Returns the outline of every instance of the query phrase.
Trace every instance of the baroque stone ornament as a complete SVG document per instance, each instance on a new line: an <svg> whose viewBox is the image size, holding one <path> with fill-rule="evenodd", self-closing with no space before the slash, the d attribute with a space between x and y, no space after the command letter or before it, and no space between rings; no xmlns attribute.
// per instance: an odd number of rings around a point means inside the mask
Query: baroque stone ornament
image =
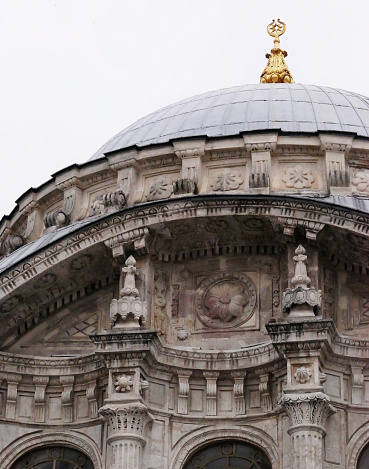
<svg viewBox="0 0 369 469"><path fill-rule="evenodd" d="M135 267L136 261L131 255L125 262L126 266L121 270L125 275L124 285L120 292L121 297L119 300L113 299L110 306L110 322L112 327L117 328L124 328L128 329L140 327L146 324L147 310L147 303L139 298L138 294L139 294L135 284L135 277L138 273L138 269Z"/></svg>
<svg viewBox="0 0 369 469"><path fill-rule="evenodd" d="M61 210L57 210L48 214L44 217L44 224L46 229L58 229L69 224L69 217L65 212Z"/></svg>
<svg viewBox="0 0 369 469"><path fill-rule="evenodd" d="M299 245L295 251L296 256L294 256L295 268L295 274L291 281L292 289L287 288L282 297L282 302L284 311L290 314L290 317L309 316L314 316L316 312L320 309L321 303L321 291L309 286L311 281L307 274L306 261L307 261L306 250L302 245Z"/></svg>
<svg viewBox="0 0 369 469"><path fill-rule="evenodd" d="M168 275L160 268L156 268L154 274L154 296L153 300L154 306L154 310L153 327L157 332L161 336L166 334L168 329L168 324L169 320L166 312L167 302L167 295Z"/></svg>
<svg viewBox="0 0 369 469"><path fill-rule="evenodd" d="M353 189L357 191L358 192L360 192L368 194L369 192L369 171L367 170L359 170L354 173L352 180Z"/></svg>
<svg viewBox="0 0 369 469"><path fill-rule="evenodd" d="M215 191L227 191L234 190L238 189L243 182L243 180L240 174L236 172L231 171L227 171L215 177L214 182L209 186Z"/></svg>
<svg viewBox="0 0 369 469"><path fill-rule="evenodd" d="M132 469L140 469L143 467L142 460L142 452L146 442L144 435L145 428L148 423L152 421L152 417L149 413L147 409L143 404L137 402L125 405L119 404L107 404L98 411L106 421L109 428L109 435L107 439L108 448L107 465L110 469L125 469L128 467Z"/></svg>
<svg viewBox="0 0 369 469"><path fill-rule="evenodd" d="M90 216L96 216L114 212L123 209L126 205L126 196L122 190L117 190L117 191L101 195L95 198L90 208Z"/></svg>
<svg viewBox="0 0 369 469"><path fill-rule="evenodd" d="M280 403L287 413L290 419L291 426L288 431L292 438L293 448L293 463L292 467L297 468L302 465L307 469L314 469L323 467L323 438L325 434L324 426L327 418L335 412L328 396L320 391L315 393L293 394L284 394L281 399Z"/></svg>
<svg viewBox="0 0 369 469"><path fill-rule="evenodd" d="M301 165L296 165L293 167L285 169L285 174L282 178L282 180L288 188L301 189L307 188L311 188L313 183L315 179L310 169L306 168Z"/></svg>
<svg viewBox="0 0 369 469"><path fill-rule="evenodd" d="M116 393L117 392L130 392L133 386L133 382L131 377L126 375L121 375L121 376L117 378L114 384Z"/></svg>
<svg viewBox="0 0 369 469"><path fill-rule="evenodd" d="M187 178L183 179L179 179L173 182L173 192L175 195L188 194L196 194L197 192L197 186L196 182L192 179Z"/></svg>
<svg viewBox="0 0 369 469"><path fill-rule="evenodd" d="M304 384L310 381L312 375L311 371L307 368L302 366L303 367L298 368L294 374L295 381L301 384Z"/></svg>
<svg viewBox="0 0 369 469"><path fill-rule="evenodd" d="M9 255L24 244L24 240L22 236L18 234L9 234L5 239L1 245L1 250L5 255Z"/></svg>
<svg viewBox="0 0 369 469"><path fill-rule="evenodd" d="M255 287L252 282L247 276L239 274L225 274L215 275L208 278L201 284L197 294L197 311L199 319L204 325L214 328L223 328L234 327L244 323L253 315L256 305L256 292Z"/></svg>

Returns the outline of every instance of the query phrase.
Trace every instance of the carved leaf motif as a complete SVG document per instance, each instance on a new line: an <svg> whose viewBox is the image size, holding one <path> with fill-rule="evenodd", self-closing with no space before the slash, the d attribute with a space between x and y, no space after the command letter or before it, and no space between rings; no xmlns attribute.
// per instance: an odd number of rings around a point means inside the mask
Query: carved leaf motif
<svg viewBox="0 0 369 469"><path fill-rule="evenodd" d="M214 191L226 191L238 189L243 182L243 180L239 173L228 171L217 176L214 181L210 186L212 187Z"/></svg>
<svg viewBox="0 0 369 469"><path fill-rule="evenodd" d="M289 188L301 189L306 188L311 188L312 184L315 180L310 169L305 168L301 165L297 165L291 168L287 168L283 177L282 180L286 185Z"/></svg>

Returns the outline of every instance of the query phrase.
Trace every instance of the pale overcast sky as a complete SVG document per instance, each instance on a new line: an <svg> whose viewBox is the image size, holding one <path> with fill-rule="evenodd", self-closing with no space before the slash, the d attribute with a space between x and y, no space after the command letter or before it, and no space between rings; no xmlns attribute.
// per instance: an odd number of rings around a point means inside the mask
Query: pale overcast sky
<svg viewBox="0 0 369 469"><path fill-rule="evenodd" d="M216 89L257 82L266 63L265 54L273 47L272 39L266 32L266 26L275 17L287 22L287 31L281 38L281 47L288 52L287 63L296 82L331 86L369 95L368 26L369 0L278 0L0 0L0 131L1 181L0 216L9 213L15 206L15 200L30 187L36 187L47 181L54 172L74 163L83 163L109 138L139 118L161 107L189 96Z"/></svg>

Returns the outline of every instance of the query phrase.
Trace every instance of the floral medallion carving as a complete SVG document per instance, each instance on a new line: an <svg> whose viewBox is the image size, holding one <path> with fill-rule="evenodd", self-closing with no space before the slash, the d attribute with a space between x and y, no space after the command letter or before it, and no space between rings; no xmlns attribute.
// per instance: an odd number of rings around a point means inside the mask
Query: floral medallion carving
<svg viewBox="0 0 369 469"><path fill-rule="evenodd" d="M121 376L117 378L114 384L116 393L117 392L130 392L133 386L133 382L131 377L126 375L121 375Z"/></svg>
<svg viewBox="0 0 369 469"><path fill-rule="evenodd" d="M229 274L223 273L208 277L202 282L197 292L196 303L196 308L198 316L201 322L208 327L221 329L228 328L232 328L242 324L248 320L254 313L256 305L256 290L254 285L250 279L245 275L239 274Z"/></svg>
<svg viewBox="0 0 369 469"><path fill-rule="evenodd" d="M146 195L146 199L149 201L161 199L168 198L172 195L173 191L173 183L169 179L161 177L154 181L151 185L147 194Z"/></svg>
<svg viewBox="0 0 369 469"><path fill-rule="evenodd" d="M352 181L353 188L358 192L369 193L369 171L367 170L359 170L361 171L356 171L353 176Z"/></svg>
<svg viewBox="0 0 369 469"><path fill-rule="evenodd" d="M213 191L227 191L234 190L238 189L243 182L243 180L240 173L229 171L223 173L216 176L210 187L212 187Z"/></svg>
<svg viewBox="0 0 369 469"><path fill-rule="evenodd" d="M307 368L303 366L301 367L299 367L294 374L295 381L301 384L304 384L310 381L312 374L310 370L310 369Z"/></svg>
<svg viewBox="0 0 369 469"><path fill-rule="evenodd" d="M296 165L293 167L285 169L285 174L282 179L282 180L288 188L300 189L307 188L311 188L313 183L315 179L310 169L302 166L303 165Z"/></svg>

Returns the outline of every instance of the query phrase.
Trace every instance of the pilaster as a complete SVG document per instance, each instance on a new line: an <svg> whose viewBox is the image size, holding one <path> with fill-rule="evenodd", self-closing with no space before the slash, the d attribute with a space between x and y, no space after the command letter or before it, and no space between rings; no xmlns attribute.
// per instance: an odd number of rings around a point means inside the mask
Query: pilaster
<svg viewBox="0 0 369 469"><path fill-rule="evenodd" d="M192 374L192 370L178 370L179 391L178 392L178 414L187 415L188 413L188 408L189 386L189 379Z"/></svg>
<svg viewBox="0 0 369 469"><path fill-rule="evenodd" d="M34 396L35 408L35 412L34 416L35 422L39 422L41 423L45 422L45 406L46 402L45 395L46 388L49 381L49 376L33 376L33 382L35 385L35 392Z"/></svg>
<svg viewBox="0 0 369 469"><path fill-rule="evenodd" d="M206 415L210 415L212 416L217 415L217 380L220 372L215 372L209 371L211 372L205 372L203 373L206 380L207 385L206 390Z"/></svg>
<svg viewBox="0 0 369 469"><path fill-rule="evenodd" d="M63 387L61 398L62 404L62 417L63 421L68 423L73 421L73 392L74 376L60 376L60 383Z"/></svg>
<svg viewBox="0 0 369 469"><path fill-rule="evenodd" d="M100 415L104 418L108 426L108 436L107 440L108 448L108 454L106 467L110 469L142 469L142 450L146 443L146 439L144 435L146 425L153 419L148 411L146 406L138 402L125 403L117 401L108 403L99 410Z"/></svg>
<svg viewBox="0 0 369 469"><path fill-rule="evenodd" d="M236 414L241 415L245 414L245 404L244 385L245 379L247 372L245 371L239 371L235 372L232 372L232 376L234 379L234 397L236 406Z"/></svg>
<svg viewBox="0 0 369 469"><path fill-rule="evenodd" d="M8 419L14 420L16 416L16 411L18 391L18 386L22 379L22 375L10 374L6 374L7 390L7 397L5 413L5 417Z"/></svg>
<svg viewBox="0 0 369 469"><path fill-rule="evenodd" d="M331 339L330 332L333 322L318 316L321 300L321 292L310 286L311 281L307 271L307 258L304 247L299 245L293 258L294 264L294 273L290 272L290 281L291 287L284 291L282 301L284 310L288 315L287 320L280 320L272 319L266 327L278 353L287 360L287 378L280 400L280 404L287 413L290 420L290 426L288 432L292 439L293 451L292 459L294 468L304 467L304 469L323 469L323 443L326 419L335 411L328 396L323 392L322 382L324 378L320 369L320 364Z"/></svg>

